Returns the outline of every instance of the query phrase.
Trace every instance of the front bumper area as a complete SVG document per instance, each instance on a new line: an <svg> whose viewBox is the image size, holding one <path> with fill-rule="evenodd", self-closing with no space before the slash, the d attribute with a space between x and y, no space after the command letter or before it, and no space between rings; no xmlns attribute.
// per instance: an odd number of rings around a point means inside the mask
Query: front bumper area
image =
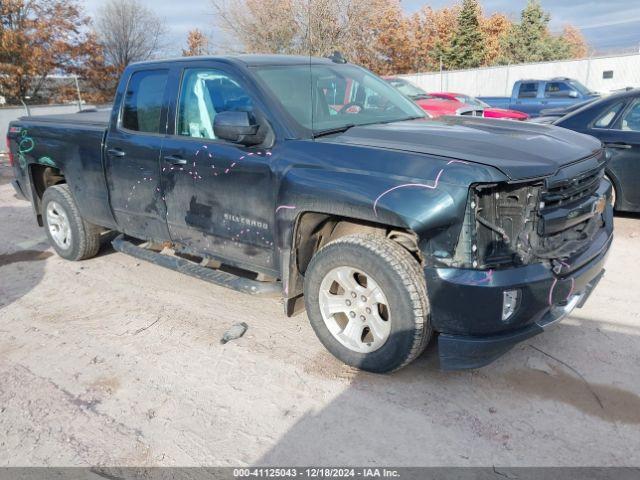
<svg viewBox="0 0 640 480"><path fill-rule="evenodd" d="M435 330L439 332L438 344L441 369L448 370L477 368L487 365L511 349L514 345L540 333L569 314L573 309L582 307L604 273L604 264L613 238L610 228L605 228L599 232L589 249L573 260L574 269L569 265L557 275L540 263L532 265L492 272L447 268L425 268L425 274L429 292L432 324ZM520 297L515 313L506 321L501 321L502 299L503 292L510 289L519 289Z"/></svg>

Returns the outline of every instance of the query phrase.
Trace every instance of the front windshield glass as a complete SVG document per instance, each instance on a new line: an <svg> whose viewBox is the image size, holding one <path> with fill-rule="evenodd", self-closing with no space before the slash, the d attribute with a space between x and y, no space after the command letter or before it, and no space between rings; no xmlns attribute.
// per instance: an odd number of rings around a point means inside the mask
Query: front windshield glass
<svg viewBox="0 0 640 480"><path fill-rule="evenodd" d="M476 107L484 108L489 107L487 104L478 99L477 98L465 95L458 95L460 96L456 96L456 98L459 102L467 104Z"/></svg>
<svg viewBox="0 0 640 480"><path fill-rule="evenodd" d="M418 87L405 80L394 78L386 80L388 83L399 91L404 95L413 98L427 99L432 97L425 92L425 91Z"/></svg>
<svg viewBox="0 0 640 480"><path fill-rule="evenodd" d="M358 125L391 122L424 117L422 110L380 78L361 68L353 65L337 64L315 65L266 66L254 67L258 76L291 116L303 127L315 133Z"/></svg>

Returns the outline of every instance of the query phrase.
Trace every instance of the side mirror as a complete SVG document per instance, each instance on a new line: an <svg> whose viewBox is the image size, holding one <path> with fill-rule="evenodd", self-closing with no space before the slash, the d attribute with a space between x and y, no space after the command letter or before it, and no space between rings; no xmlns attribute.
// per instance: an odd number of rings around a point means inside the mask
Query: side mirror
<svg viewBox="0 0 640 480"><path fill-rule="evenodd" d="M217 138L226 140L244 145L255 145L261 143L263 139L263 135L258 135L259 125L254 117L251 113L242 111L225 111L217 114L214 119L213 125L214 133Z"/></svg>
<svg viewBox="0 0 640 480"><path fill-rule="evenodd" d="M579 95L577 91L575 90L571 90L568 95L569 97L574 98L578 98Z"/></svg>

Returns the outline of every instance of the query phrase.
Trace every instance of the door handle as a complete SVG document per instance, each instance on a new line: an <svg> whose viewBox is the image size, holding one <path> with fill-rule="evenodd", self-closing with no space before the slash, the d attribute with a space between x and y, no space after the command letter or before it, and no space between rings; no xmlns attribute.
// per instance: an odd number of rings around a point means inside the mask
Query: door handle
<svg viewBox="0 0 640 480"><path fill-rule="evenodd" d="M114 157L125 157L126 155L127 154L123 151L119 149L108 149L107 152L108 155Z"/></svg>
<svg viewBox="0 0 640 480"><path fill-rule="evenodd" d="M187 160L179 156L169 155L164 157L165 161L172 164L173 165L185 165L187 164Z"/></svg>
<svg viewBox="0 0 640 480"><path fill-rule="evenodd" d="M629 144L623 143L604 143L605 147L609 148L622 149L630 149L633 147Z"/></svg>

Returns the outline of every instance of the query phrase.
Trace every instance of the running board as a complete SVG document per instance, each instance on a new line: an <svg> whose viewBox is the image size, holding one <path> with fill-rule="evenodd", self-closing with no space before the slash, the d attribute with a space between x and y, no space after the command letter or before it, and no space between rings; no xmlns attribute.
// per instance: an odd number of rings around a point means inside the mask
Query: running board
<svg viewBox="0 0 640 480"><path fill-rule="evenodd" d="M155 264L217 285L229 288L236 291L255 295L280 296L282 291L281 282L262 282L245 278L223 271L201 266L195 263L179 257L167 255L140 247L124 239L124 235L119 235L112 243L113 248L117 251Z"/></svg>

